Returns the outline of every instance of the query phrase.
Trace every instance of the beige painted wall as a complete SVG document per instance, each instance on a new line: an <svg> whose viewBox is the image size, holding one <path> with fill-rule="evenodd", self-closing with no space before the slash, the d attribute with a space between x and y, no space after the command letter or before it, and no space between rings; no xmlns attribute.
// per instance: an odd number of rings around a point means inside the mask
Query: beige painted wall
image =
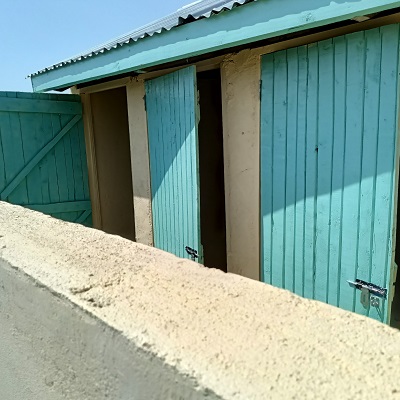
<svg viewBox="0 0 400 400"><path fill-rule="evenodd" d="M260 58L250 50L246 50L226 58L221 65L223 118L225 177L227 240L228 271L257 280L260 278L260 260L259 233L260 229L259 198L260 194L259 173L260 91Z"/></svg>
<svg viewBox="0 0 400 400"><path fill-rule="evenodd" d="M148 143L147 122L147 116L144 98L145 94L144 81L142 80L133 79L127 86L127 98L129 122L130 145L134 201L136 242L148 245L153 245L152 214L150 176Z"/></svg>
<svg viewBox="0 0 400 400"><path fill-rule="evenodd" d="M400 366L400 332L377 322L319 302L303 299L288 292L245 278L202 267L188 260L179 259L170 254L99 231L68 223L0 201L0 400L59 400L79 400L228 399L237 400L292 399L366 399L374 392L387 399L397 398L400 389L398 377Z"/></svg>
<svg viewBox="0 0 400 400"><path fill-rule="evenodd" d="M101 229L106 232L119 235L135 241L134 213L132 183L129 133L126 89L122 87L90 94L90 99L93 122L93 132L97 166L97 171L101 216Z"/></svg>

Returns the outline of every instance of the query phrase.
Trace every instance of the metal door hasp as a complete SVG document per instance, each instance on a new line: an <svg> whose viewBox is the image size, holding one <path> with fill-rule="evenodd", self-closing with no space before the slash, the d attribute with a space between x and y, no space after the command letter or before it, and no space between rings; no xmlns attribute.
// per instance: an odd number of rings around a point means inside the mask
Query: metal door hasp
<svg viewBox="0 0 400 400"><path fill-rule="evenodd" d="M359 290L368 290L370 294L380 298L387 299L387 289L371 283L358 279L354 281L348 280L349 285Z"/></svg>

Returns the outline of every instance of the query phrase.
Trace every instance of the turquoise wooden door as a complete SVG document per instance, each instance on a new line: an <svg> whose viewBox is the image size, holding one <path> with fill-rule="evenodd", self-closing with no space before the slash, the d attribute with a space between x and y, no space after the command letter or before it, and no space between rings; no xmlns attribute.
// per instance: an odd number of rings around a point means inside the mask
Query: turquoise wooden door
<svg viewBox="0 0 400 400"><path fill-rule="evenodd" d="M262 60L261 193L262 272L264 281L306 297L315 299L387 322L390 305L392 260L392 239L396 158L398 99L399 25L392 25L376 29L352 34L264 56ZM361 304L361 292L348 284L356 278L389 290L388 298Z"/></svg>
<svg viewBox="0 0 400 400"><path fill-rule="evenodd" d="M91 225L91 208L88 181L88 176L80 97L75 95L61 95L12 92L0 92L0 200L27 207L67 221L76 222Z"/></svg>
<svg viewBox="0 0 400 400"><path fill-rule="evenodd" d="M198 116L196 78L196 71L194 67L189 67L173 73L146 82L146 104L148 124L152 201L154 246L184 258L190 258L185 248L188 247L198 252L201 261L199 194L198 163Z"/></svg>

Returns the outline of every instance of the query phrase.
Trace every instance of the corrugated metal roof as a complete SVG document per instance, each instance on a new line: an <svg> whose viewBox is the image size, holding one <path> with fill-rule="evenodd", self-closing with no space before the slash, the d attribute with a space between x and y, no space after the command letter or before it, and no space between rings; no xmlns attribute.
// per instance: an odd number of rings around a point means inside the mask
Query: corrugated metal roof
<svg viewBox="0 0 400 400"><path fill-rule="evenodd" d="M231 9L258 0L198 0L183 7L171 14L161 19L130 32L111 41L100 45L88 50L68 59L64 60L30 75L29 77L37 75L71 63L80 61L84 59L98 55L116 48L158 33L158 34L178 26L192 22L204 18L208 18L214 15Z"/></svg>

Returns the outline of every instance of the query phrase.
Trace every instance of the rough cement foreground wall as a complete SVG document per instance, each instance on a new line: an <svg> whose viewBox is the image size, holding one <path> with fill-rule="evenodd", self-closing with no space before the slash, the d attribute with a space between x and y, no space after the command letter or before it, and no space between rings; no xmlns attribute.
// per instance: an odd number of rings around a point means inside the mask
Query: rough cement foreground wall
<svg viewBox="0 0 400 400"><path fill-rule="evenodd" d="M97 231L55 220L34 212L0 202L0 399L147 399L338 399L365 399L373 394L383 398L400 398L400 333L377 322L320 303L302 299L287 292L239 276L205 268L154 249Z"/></svg>

